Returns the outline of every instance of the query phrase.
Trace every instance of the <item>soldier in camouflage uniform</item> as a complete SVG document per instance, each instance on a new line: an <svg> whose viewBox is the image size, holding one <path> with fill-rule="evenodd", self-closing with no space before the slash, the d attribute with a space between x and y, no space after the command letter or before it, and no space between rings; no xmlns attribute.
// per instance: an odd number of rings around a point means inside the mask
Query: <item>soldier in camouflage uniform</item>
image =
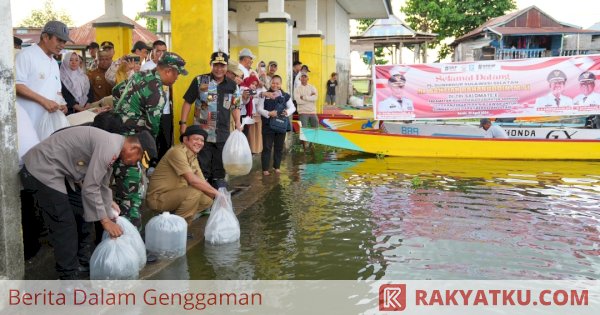
<svg viewBox="0 0 600 315"><path fill-rule="evenodd" d="M156 140L159 131L160 119L167 100L162 85L171 86L177 79L179 74L188 75L184 67L185 61L175 53L165 52L154 70L135 73L130 79L122 82L113 88L113 96L115 104L114 112L120 115L124 123L124 135L130 135L147 129ZM141 194L142 166L128 166L121 163L114 163L114 197L121 210L121 214L130 220L136 227L141 228L141 218L140 209L142 201ZM146 151L142 160L143 167L148 168L150 161L156 157L156 149L151 155Z"/></svg>

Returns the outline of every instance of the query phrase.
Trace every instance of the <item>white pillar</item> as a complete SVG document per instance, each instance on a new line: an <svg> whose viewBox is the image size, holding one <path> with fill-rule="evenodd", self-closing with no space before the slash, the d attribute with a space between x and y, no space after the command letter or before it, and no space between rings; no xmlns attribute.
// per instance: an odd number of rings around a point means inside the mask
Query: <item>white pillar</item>
<svg viewBox="0 0 600 315"><path fill-rule="evenodd" d="M277 13L284 12L284 0L268 0L268 12Z"/></svg>
<svg viewBox="0 0 600 315"><path fill-rule="evenodd" d="M0 135L0 180L0 231L0 279L22 279L24 272L22 232L20 201L19 196L17 130L15 98L14 52L9 43L13 42L11 10L10 1L0 1L0 39L4 45L0 45L0 101L0 124L2 128Z"/></svg>
<svg viewBox="0 0 600 315"><path fill-rule="evenodd" d="M290 19L290 15L285 12L285 9L284 0L268 0L268 5L267 12L263 12L259 13L259 19L272 18L283 18Z"/></svg>
<svg viewBox="0 0 600 315"><path fill-rule="evenodd" d="M300 32L301 35L308 34L317 34L321 35L322 33L318 27L318 0L305 0L305 22L306 20L305 30Z"/></svg>
<svg viewBox="0 0 600 315"><path fill-rule="evenodd" d="M118 22L124 23L129 25L131 23L123 16L123 5L122 0L104 0L105 6L105 14L96 20L95 23L103 23L107 22L111 23Z"/></svg>
<svg viewBox="0 0 600 315"><path fill-rule="evenodd" d="M219 50L227 53L229 51L228 42L228 2L221 0L213 0L213 51L217 51Z"/></svg>

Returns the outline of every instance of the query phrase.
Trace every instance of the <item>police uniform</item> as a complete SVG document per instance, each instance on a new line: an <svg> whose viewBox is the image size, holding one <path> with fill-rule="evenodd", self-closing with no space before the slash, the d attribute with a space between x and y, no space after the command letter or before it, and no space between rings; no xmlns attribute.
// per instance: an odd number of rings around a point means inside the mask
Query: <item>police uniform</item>
<svg viewBox="0 0 600 315"><path fill-rule="evenodd" d="M103 219L111 213L112 195L109 185L113 164L118 158L125 140L123 136L110 133L94 127L78 126L61 130L50 136L27 152L24 157L24 165L20 172L21 180L24 189L32 193L43 214L44 219L50 230L50 241L54 250L57 271L62 279L70 279L77 275L77 267L89 264L91 245L93 241L91 222ZM83 182L81 190L83 210L78 206L76 201L69 197L73 195L71 187L67 187L65 180L72 182Z"/></svg>
<svg viewBox="0 0 600 315"><path fill-rule="evenodd" d="M582 93L574 98L574 105L584 106L595 105L600 105L600 94L592 91L592 93L586 95ZM580 84L585 83L590 83L588 82L595 83L596 77L592 72L587 71L581 74L578 79Z"/></svg>
<svg viewBox="0 0 600 315"><path fill-rule="evenodd" d="M392 95L384 100L378 104L377 109L378 112L393 112L414 111L413 101L403 96L399 98ZM404 88L406 81L406 79L401 72L403 70L399 67L394 67L389 71L389 75L388 84L390 88L397 87Z"/></svg>
<svg viewBox="0 0 600 315"><path fill-rule="evenodd" d="M397 97L390 96L380 103L378 105L378 112L385 112L408 111L414 111L413 101L403 96L401 99L395 98Z"/></svg>
<svg viewBox="0 0 600 315"><path fill-rule="evenodd" d="M537 98L535 104L535 108L545 108L572 106L574 101L569 97L561 94L558 98L551 93L547 94L547 95ZM547 77L549 84L553 82L566 82L567 78L566 74L560 70L552 70Z"/></svg>
<svg viewBox="0 0 600 315"><path fill-rule="evenodd" d="M135 73L130 79L120 83L113 88L113 96L115 100L115 113L121 116L125 128L124 135L130 135L143 130L149 130L155 140L159 132L161 115L167 100L159 73L156 69L151 71ZM125 216L133 224L139 228L141 227L141 216L140 209L142 201L141 191L142 171L140 166L129 166L119 162L114 165L114 183L115 200L121 209L121 215ZM171 52L165 52L158 63L172 67L184 75L188 74L184 68L185 62L180 56ZM152 148L153 154L150 159L157 159L156 148ZM146 168L150 165L144 165Z"/></svg>

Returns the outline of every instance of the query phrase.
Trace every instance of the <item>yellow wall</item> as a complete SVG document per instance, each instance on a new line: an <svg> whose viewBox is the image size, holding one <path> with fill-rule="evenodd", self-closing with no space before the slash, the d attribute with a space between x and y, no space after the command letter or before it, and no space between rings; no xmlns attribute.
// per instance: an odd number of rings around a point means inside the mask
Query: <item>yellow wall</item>
<svg viewBox="0 0 600 315"><path fill-rule="evenodd" d="M101 43L104 41L108 41L112 42L115 46L115 54L113 59L117 59L126 54L129 53L133 45L132 40L132 28L128 27L120 26L95 26L96 32L96 42Z"/></svg>
<svg viewBox="0 0 600 315"><path fill-rule="evenodd" d="M186 62L185 68L189 71L188 76L180 76L174 86L173 104L174 112L174 137L178 142L179 136L179 124L184 94L194 77L201 74L210 72L210 56L213 51L213 8L212 1L183 0L171 1L171 16L177 17L171 20L172 34L172 46L170 50L178 54L184 58ZM187 118L188 125L192 123L193 119L193 108Z"/></svg>
<svg viewBox="0 0 600 315"><path fill-rule="evenodd" d="M299 60L305 65L307 65L310 71L309 76L309 83L316 87L318 95L317 106L317 111L322 114L322 109L325 98L324 94L326 91L324 87L327 79L324 75L324 39L320 36L313 36L309 37L299 37Z"/></svg>
<svg viewBox="0 0 600 315"><path fill-rule="evenodd" d="M287 53L286 49L287 31L287 22L258 22L258 41L257 56L259 56L259 60L264 60L267 65L272 59L278 63L278 69L277 74L281 76L283 80L282 85L283 87L287 86L288 76L285 72L287 67Z"/></svg>

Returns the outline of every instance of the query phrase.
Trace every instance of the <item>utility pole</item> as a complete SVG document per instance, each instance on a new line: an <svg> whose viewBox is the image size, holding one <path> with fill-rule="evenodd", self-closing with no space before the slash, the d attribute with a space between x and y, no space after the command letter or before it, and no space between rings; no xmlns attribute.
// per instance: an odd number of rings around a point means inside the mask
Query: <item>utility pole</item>
<svg viewBox="0 0 600 315"><path fill-rule="evenodd" d="M14 58L13 48L8 44L13 42L10 1L0 1L0 41L5 44L0 46L0 101L0 124L1 128L0 135L0 268L0 279L22 279L24 274L24 266L22 232L21 215L19 193L18 165L17 128L16 120Z"/></svg>

